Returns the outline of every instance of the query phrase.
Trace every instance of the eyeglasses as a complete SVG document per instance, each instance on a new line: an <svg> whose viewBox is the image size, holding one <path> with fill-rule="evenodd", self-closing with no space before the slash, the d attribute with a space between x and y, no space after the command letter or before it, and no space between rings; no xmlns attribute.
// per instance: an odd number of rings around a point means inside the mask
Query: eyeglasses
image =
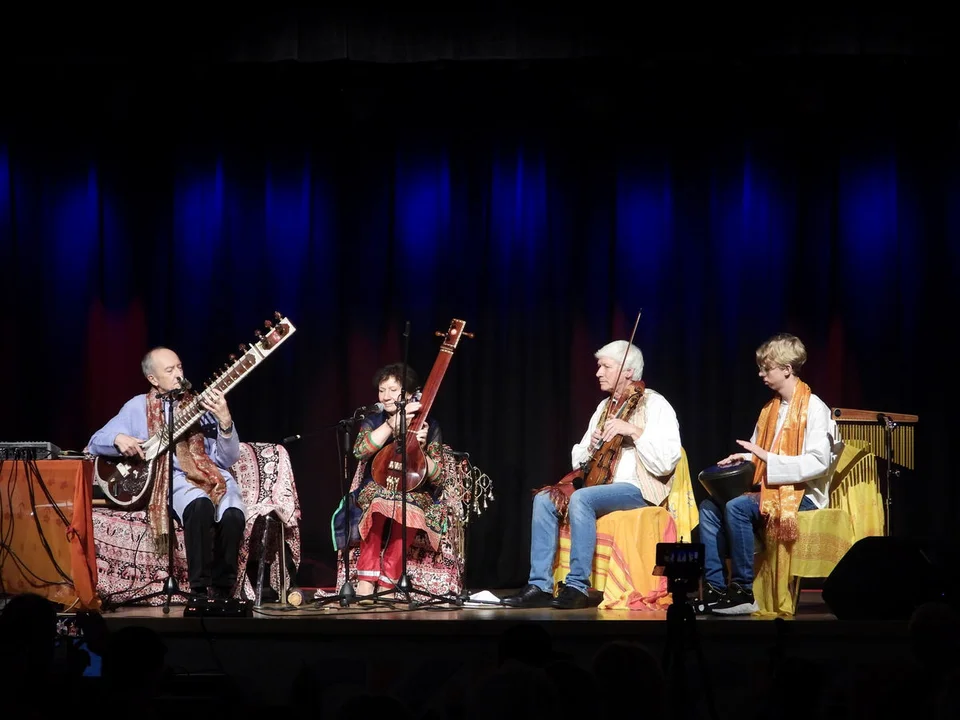
<svg viewBox="0 0 960 720"><path fill-rule="evenodd" d="M783 366L779 365L762 366L758 365L758 369L760 373L767 374L771 373L774 369L783 369Z"/></svg>

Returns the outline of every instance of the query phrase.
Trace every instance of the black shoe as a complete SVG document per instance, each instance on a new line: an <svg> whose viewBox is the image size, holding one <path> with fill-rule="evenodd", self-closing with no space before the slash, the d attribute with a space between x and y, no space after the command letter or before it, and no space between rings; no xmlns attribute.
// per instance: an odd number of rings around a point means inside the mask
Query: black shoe
<svg viewBox="0 0 960 720"><path fill-rule="evenodd" d="M218 586L214 586L212 589L213 593L213 597L219 600L224 600L232 598L234 594L232 587Z"/></svg>
<svg viewBox="0 0 960 720"><path fill-rule="evenodd" d="M704 583L703 597L701 598L701 602L708 607L714 607L724 596L726 591L717 588L709 583Z"/></svg>
<svg viewBox="0 0 960 720"><path fill-rule="evenodd" d="M737 583L730 583L725 594L712 608L712 613L723 615L747 615L758 611L759 607L755 600L752 590L746 590Z"/></svg>
<svg viewBox="0 0 960 720"><path fill-rule="evenodd" d="M587 594L568 586L564 586L557 597L550 603L551 607L558 609L579 609L586 608L591 606L591 601Z"/></svg>
<svg viewBox="0 0 960 720"><path fill-rule="evenodd" d="M511 607L526 608L542 608L549 607L553 598L552 594L544 591L532 584L529 584L516 594L502 598L502 603L507 606Z"/></svg>

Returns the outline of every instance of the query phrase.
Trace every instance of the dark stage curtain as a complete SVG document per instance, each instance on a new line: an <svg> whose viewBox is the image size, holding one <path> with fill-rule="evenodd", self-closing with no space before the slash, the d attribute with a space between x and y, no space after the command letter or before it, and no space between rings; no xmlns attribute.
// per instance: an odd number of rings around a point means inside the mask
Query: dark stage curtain
<svg viewBox="0 0 960 720"><path fill-rule="evenodd" d="M567 65L371 68L359 66L49 67L22 70L0 109L0 302L7 321L0 366L5 385L0 440L44 439L76 451L131 396L146 389L138 364L145 350L160 343L178 350L195 385L211 375L276 309L290 317L298 332L229 396L241 439L271 441L299 432L307 437L289 447L303 507L304 577L323 583L334 581L329 519L341 493L334 422L377 398L370 378L379 365L403 359L403 323L410 321L409 362L426 379L451 318L463 318L476 338L461 341L433 410L447 440L492 477L497 501L471 525L468 582L473 587L519 586L527 575L531 488L559 479L597 401L594 351L610 340L626 338L641 307L637 342L646 356L645 380L675 406L694 475L748 438L765 397L752 351L775 331L796 332L811 353L803 375L828 405L920 414L916 475L896 489L896 533L948 541L958 497L948 452L953 436L951 343L960 277L960 189L951 102L901 68L820 64L812 71L785 64L763 73L691 69L658 76L571 63Z"/></svg>

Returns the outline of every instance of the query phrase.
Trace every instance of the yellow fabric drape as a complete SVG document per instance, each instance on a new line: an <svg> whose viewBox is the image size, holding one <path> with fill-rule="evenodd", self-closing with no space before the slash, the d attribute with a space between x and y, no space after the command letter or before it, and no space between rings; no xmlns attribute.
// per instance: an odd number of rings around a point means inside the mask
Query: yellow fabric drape
<svg viewBox="0 0 960 720"><path fill-rule="evenodd" d="M681 447L681 458L675 471L673 483L665 507L649 507L610 513L597 521L597 542L589 585L603 594L600 609L662 610L672 602L666 586L666 578L653 575L657 542L690 542L691 535L699 520L686 453ZM560 530L559 545L554 571L555 584L562 581L570 570L570 544L569 525Z"/></svg>
<svg viewBox="0 0 960 720"><path fill-rule="evenodd" d="M653 610L664 608L672 602L666 586L666 578L653 575L657 542L674 542L676 538L676 526L669 512L664 507L646 507L632 510L612 512L599 519L597 525L597 541L589 585L604 595L599 608L606 609ZM567 526L561 529L559 547L554 573L555 583L563 580L570 571L570 534Z"/></svg>
<svg viewBox="0 0 960 720"><path fill-rule="evenodd" d="M853 524L855 541L870 536L879 536L884 534L885 515L882 495L880 490L876 459L870 443L865 441L847 440L839 463L830 497L830 507L840 509L849 513Z"/></svg>
<svg viewBox="0 0 960 720"><path fill-rule="evenodd" d="M681 447L681 458L676 468L673 483L667 499L666 506L676 525L677 538L683 542L690 542L694 528L699 525L699 513L694 494L692 481L686 451Z"/></svg>
<svg viewBox="0 0 960 720"><path fill-rule="evenodd" d="M793 580L802 577L827 577L850 547L861 538L883 534L884 514L875 457L868 443L849 441L844 446L832 483L829 508L798 513L799 538L787 547L782 543L762 548L757 555L756 574L753 589L760 616L791 616L795 613L797 588ZM777 588L775 577L780 577L789 586ZM774 574L774 568L779 568L780 574Z"/></svg>

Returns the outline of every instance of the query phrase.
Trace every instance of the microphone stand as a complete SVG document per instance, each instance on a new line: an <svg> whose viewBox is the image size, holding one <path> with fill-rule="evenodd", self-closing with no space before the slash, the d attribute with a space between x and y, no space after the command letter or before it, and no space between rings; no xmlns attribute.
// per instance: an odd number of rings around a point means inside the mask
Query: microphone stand
<svg viewBox="0 0 960 720"><path fill-rule="evenodd" d="M446 595L439 595L414 588L409 576L407 559L408 547L407 506L407 491L406 487L408 460L406 447L407 433L406 413L407 395L406 380L408 372L408 363L410 328L410 322L406 321L404 333L404 349L403 376L400 380L400 394L396 403L398 407L398 427L396 441L400 444L401 462L401 483L400 487L401 497L401 572L395 588L408 599L395 598L394 602L407 602L409 609L432 604L451 603L462 606L464 601L461 596L450 593ZM426 597L427 601L418 603L414 599L414 595Z"/></svg>
<svg viewBox="0 0 960 720"><path fill-rule="evenodd" d="M350 559L351 547L350 542L352 527L350 509L350 491L351 483L349 471L349 456L352 450L351 431L356 421L361 418L356 413L353 417L341 420L335 426L338 432L339 449L342 457L341 470L341 481L343 489L343 496L342 505L345 516L345 534L344 543L340 550L344 567L344 580L337 595L315 599L315 605L322 606L337 601L341 607L348 607L357 600L356 590L350 579Z"/></svg>
<svg viewBox="0 0 960 720"><path fill-rule="evenodd" d="M407 431L406 414L406 402L409 346L410 328L410 322L406 321L403 335L404 341L404 356L402 377L400 379L400 392L395 404L397 408L397 429L395 441L399 446L401 457L401 481L399 489L401 498L401 571L400 576L396 583L395 588L407 597L406 601L412 608L415 604L412 598L413 586L408 574L407 559L408 544L407 515L407 491L406 487L408 460L406 448ZM404 602L399 597L396 601Z"/></svg>
<svg viewBox="0 0 960 720"><path fill-rule="evenodd" d="M899 470L893 470L893 431L898 424L885 415L881 414L877 417L884 426L885 439L886 471L886 477L885 522L886 526L885 531L885 535L889 537L892 533L892 521L891 517L892 495L892 482L894 478L899 476Z"/></svg>
<svg viewBox="0 0 960 720"><path fill-rule="evenodd" d="M172 595L177 595L188 598L193 596L180 591L174 572L174 547L176 540L174 521L173 497L174 463L175 448L174 443L174 429L175 425L174 408L174 400L182 396L184 389L176 388L167 393L165 398L168 408L168 445L167 452L168 466L167 511L168 517L167 568L168 574L163 587L164 598L163 614L169 614Z"/></svg>

